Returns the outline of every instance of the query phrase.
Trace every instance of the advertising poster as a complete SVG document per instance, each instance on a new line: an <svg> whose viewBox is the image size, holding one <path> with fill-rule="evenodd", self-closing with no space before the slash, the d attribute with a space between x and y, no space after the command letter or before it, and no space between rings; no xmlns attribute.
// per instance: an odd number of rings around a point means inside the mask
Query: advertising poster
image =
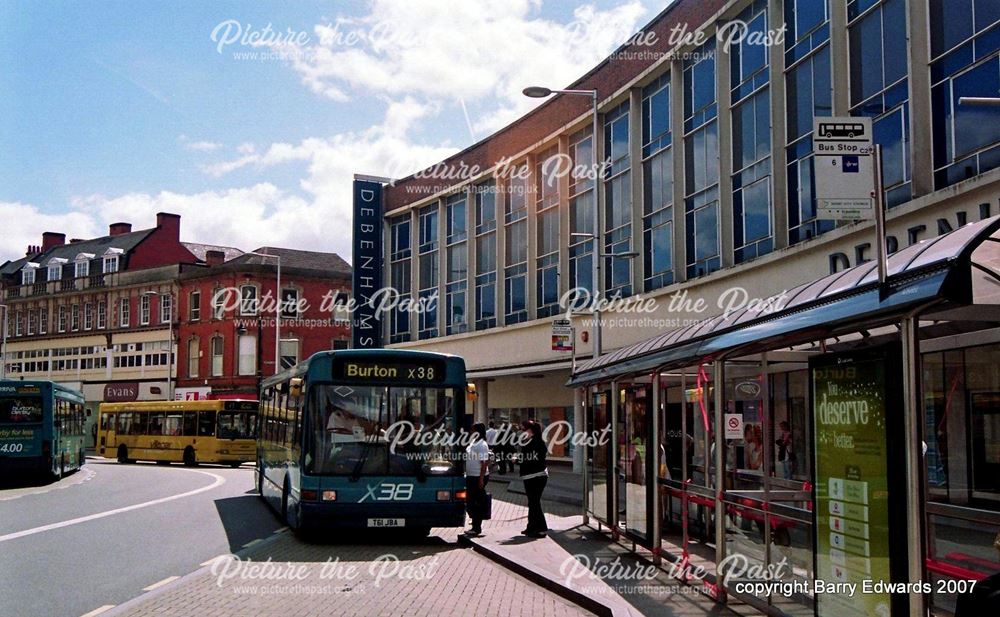
<svg viewBox="0 0 1000 617"><path fill-rule="evenodd" d="M886 365L884 357L870 355L840 356L835 363L812 366L811 372L815 429L816 495L816 594L818 615L844 617L889 616L891 603L889 593L879 592L877 583L890 583L889 498L886 405L887 400Z"/></svg>

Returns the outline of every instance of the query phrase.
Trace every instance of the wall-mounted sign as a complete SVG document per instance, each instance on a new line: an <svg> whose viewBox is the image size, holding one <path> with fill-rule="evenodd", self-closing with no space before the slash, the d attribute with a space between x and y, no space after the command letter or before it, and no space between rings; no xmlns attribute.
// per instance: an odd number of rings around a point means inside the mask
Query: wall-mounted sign
<svg viewBox="0 0 1000 617"><path fill-rule="evenodd" d="M109 383L104 386L103 402L132 402L138 400L139 394L139 384L135 382L123 382L119 383Z"/></svg>
<svg viewBox="0 0 1000 617"><path fill-rule="evenodd" d="M817 358L810 367L815 434L816 503L815 507L816 579L825 583L855 584L856 593L816 593L819 616L860 617L896 614L895 600L887 593L863 592L865 583L892 582L890 523L893 507L890 497L891 451L888 438L891 427L889 404L899 399L892 373L898 370L895 357L886 350L893 347Z"/></svg>
<svg viewBox="0 0 1000 617"><path fill-rule="evenodd" d="M574 345L573 329L570 320L566 319L557 319L552 322L551 342L553 351L573 351Z"/></svg>
<svg viewBox="0 0 1000 617"><path fill-rule="evenodd" d="M726 413L724 416L725 439L743 439L744 435L743 433L744 429L743 414L732 414Z"/></svg>
<svg viewBox="0 0 1000 617"><path fill-rule="evenodd" d="M840 220L868 220L874 218L872 189L874 185L874 164L871 119L862 117L815 117L813 129L815 188L818 218Z"/></svg>
<svg viewBox="0 0 1000 617"><path fill-rule="evenodd" d="M357 348L382 348L382 326L375 307L369 303L371 298L382 286L383 243L382 238L382 205L383 185L378 182L355 179L353 185L353 238L352 247L353 293L356 304L352 320L352 347Z"/></svg>

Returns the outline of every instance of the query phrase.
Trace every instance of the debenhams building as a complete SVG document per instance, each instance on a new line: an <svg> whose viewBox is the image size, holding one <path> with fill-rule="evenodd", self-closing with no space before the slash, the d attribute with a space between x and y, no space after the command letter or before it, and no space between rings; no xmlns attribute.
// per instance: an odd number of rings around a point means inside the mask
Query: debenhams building
<svg viewBox="0 0 1000 617"><path fill-rule="evenodd" d="M701 564L709 573L706 583L718 597L741 595L719 569L733 555L777 568L786 581L940 581L981 578L1000 570L994 539L1000 527L1000 327L1000 277L1000 107L962 97L1000 97L1000 3L995 0L677 0L637 36L573 84L523 84L583 91L555 94L526 116L421 174L384 186L382 194L382 281L413 300L438 296L436 311L397 313L381 325L386 346L446 352L464 356L477 391L477 416L501 422L533 417L547 424L565 419L581 431L612 425L612 440L593 448L556 448L584 474L587 519L665 560ZM814 185L814 116L867 116L882 152L888 274L879 284L873 223L826 220L818 216ZM871 614L954 610L954 593L830 596L806 590L741 598L775 614ZM599 329L590 306L577 301L568 338L552 324L566 315L565 299L596 288L601 297L621 299L603 308Z"/></svg>

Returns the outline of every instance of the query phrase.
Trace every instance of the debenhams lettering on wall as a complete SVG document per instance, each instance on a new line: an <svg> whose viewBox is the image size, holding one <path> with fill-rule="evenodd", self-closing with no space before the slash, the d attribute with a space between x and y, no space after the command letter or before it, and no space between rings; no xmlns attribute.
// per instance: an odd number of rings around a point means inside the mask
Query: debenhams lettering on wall
<svg viewBox="0 0 1000 617"><path fill-rule="evenodd" d="M902 217L898 220L890 219L887 223L888 232L886 238L887 250L890 254L926 239L942 235L967 224L988 218L997 213L989 200L984 202L957 208L940 203L922 208ZM847 250L833 251L828 254L829 273L834 273L875 259L874 237L855 244Z"/></svg>

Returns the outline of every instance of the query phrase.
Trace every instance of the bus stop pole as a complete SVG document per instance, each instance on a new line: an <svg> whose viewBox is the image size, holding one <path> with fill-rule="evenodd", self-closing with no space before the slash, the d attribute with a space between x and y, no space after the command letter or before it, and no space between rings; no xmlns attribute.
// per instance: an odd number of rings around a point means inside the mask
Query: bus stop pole
<svg viewBox="0 0 1000 617"><path fill-rule="evenodd" d="M902 346L904 407L905 454L907 551L907 576L909 581L925 580L924 571L925 541L922 511L924 505L923 456L923 443L921 427L922 417L922 402L919 333L919 319L915 313L901 320L900 329ZM927 614L925 596L918 591L912 591L909 595L909 617L922 617Z"/></svg>
<svg viewBox="0 0 1000 617"><path fill-rule="evenodd" d="M878 277L880 287L885 284L887 273L887 253L885 223L885 212L882 185L882 154L881 145L876 144L873 146L874 184L872 194L875 219Z"/></svg>

